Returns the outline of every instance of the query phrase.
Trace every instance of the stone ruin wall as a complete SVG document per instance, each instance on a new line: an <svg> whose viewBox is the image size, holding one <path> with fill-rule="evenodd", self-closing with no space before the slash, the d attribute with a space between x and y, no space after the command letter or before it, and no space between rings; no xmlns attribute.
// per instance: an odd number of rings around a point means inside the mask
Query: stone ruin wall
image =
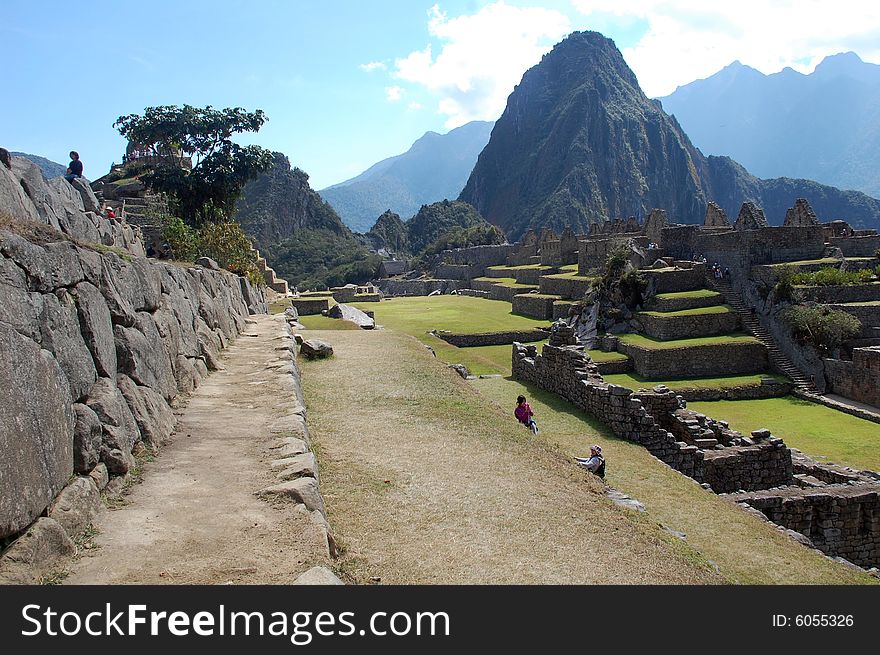
<svg viewBox="0 0 880 655"><path fill-rule="evenodd" d="M723 267L731 268L733 284L742 284L748 278L752 266L784 262L817 259L821 258L825 250L824 232L821 226L803 227L769 227L747 230L708 230L696 225L676 225L663 228L662 246L669 255L678 259L691 259L704 255L709 264L717 262Z"/></svg>
<svg viewBox="0 0 880 655"><path fill-rule="evenodd" d="M880 347L867 347L863 348L854 348L852 361L828 359L824 359L826 376L833 392L856 401L880 407Z"/></svg>
<svg viewBox="0 0 880 655"><path fill-rule="evenodd" d="M512 357L513 378L559 395L581 410L601 420L619 437L641 444L656 457L677 470L748 507L752 507L781 528L796 531L798 540L831 556L840 556L862 567L878 566L880 559L880 475L868 472L862 474L810 461L809 466L794 462L791 451L768 431L757 431L749 439L729 429L726 423L686 410L680 397L666 389L635 393L623 387L604 383L595 366L577 346L545 346L539 356L536 347L514 343ZM684 440L696 441L701 438L722 444L703 449Z"/></svg>
<svg viewBox="0 0 880 655"><path fill-rule="evenodd" d="M56 194L41 176L42 187L28 168L23 185L13 176L13 169L0 162L0 211L8 219L0 234L0 386L0 547L28 530L14 545L17 560L41 557L40 543L70 544L70 538L87 526L100 503L99 492L107 487L118 489L135 462L133 452L154 450L174 430L175 418L170 406L177 396L193 391L209 371L218 367L221 350L242 330L249 315L268 311L262 290L251 286L248 280L225 271L147 260L135 230L99 218L83 208L82 195L62 178ZM0 580L3 576L9 558L0 561ZM107 252L108 245L121 250Z"/></svg>
<svg viewBox="0 0 880 655"><path fill-rule="evenodd" d="M501 345L510 345L516 342L524 342L541 341L548 337L548 331L536 328L529 330L502 331L479 333L455 333L439 330L432 332L435 336L457 347L471 347Z"/></svg>
<svg viewBox="0 0 880 655"><path fill-rule="evenodd" d="M807 490L795 488L779 490L737 493L730 496L731 500L755 509L773 523L800 534L808 540L804 543L816 548L833 557L841 557L855 564L866 568L875 567L880 563L880 484L838 484Z"/></svg>

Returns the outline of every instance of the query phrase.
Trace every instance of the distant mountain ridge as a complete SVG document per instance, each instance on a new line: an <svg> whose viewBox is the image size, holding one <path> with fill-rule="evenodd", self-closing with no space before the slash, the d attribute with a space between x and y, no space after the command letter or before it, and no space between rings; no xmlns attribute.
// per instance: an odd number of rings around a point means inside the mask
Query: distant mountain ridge
<svg viewBox="0 0 880 655"><path fill-rule="evenodd" d="M36 164L41 170L46 179L62 176L67 173L67 166L53 161L41 156L20 152L11 152L12 156L17 156L25 158Z"/></svg>
<svg viewBox="0 0 880 655"><path fill-rule="evenodd" d="M378 162L356 177L319 191L320 195L331 204L347 225L356 232L366 233L384 211L389 210L405 218L415 215L421 206L445 199L455 199L464 185L481 151L488 141L494 123L481 121L474 121L442 135L435 132L428 132L415 142L407 152Z"/></svg>
<svg viewBox="0 0 880 655"><path fill-rule="evenodd" d="M696 145L706 154L727 155L739 161L754 174L764 177L803 177L842 188L858 190L880 198L880 65L863 62L854 52L847 52L827 57L808 76L787 68L769 76L736 61L710 77L683 86L660 100L668 113L673 114Z"/></svg>
<svg viewBox="0 0 880 655"><path fill-rule="evenodd" d="M613 218L644 217L654 208L666 209L671 222L702 223L709 200L719 203L733 219L744 201L751 200L764 208L770 222L781 223L785 212L799 196L807 198L821 219L843 218L860 227L879 227L880 202L863 194L843 191L806 180L782 178L774 180L759 180L728 157L705 157L692 143L674 116L666 115L659 102L647 99L613 41L593 31L571 34L526 73L512 94L459 199L471 203L488 221L502 228L510 240L518 239L526 230L547 227L559 230L570 224L576 231L587 231L591 223Z"/></svg>

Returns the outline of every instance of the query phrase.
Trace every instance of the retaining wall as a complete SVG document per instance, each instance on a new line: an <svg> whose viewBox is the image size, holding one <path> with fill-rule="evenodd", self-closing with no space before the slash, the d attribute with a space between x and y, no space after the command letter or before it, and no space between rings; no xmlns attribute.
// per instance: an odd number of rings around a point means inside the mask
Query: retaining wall
<svg viewBox="0 0 880 655"><path fill-rule="evenodd" d="M513 297L512 302L512 312L518 314L545 320L552 320L554 316L553 304L559 297L540 294L518 294Z"/></svg>
<svg viewBox="0 0 880 655"><path fill-rule="evenodd" d="M642 333L655 339L666 340L671 340L722 335L734 332L739 328L740 322L739 317L733 310L729 312L675 316L656 316L643 312L638 313L636 317L640 325Z"/></svg>
<svg viewBox="0 0 880 655"><path fill-rule="evenodd" d="M679 348L657 349L649 349L620 342L618 346L619 351L629 356L633 360L635 372L649 380L655 380L685 377L704 377L755 374L767 370L768 364L767 348L759 341L741 343L727 343Z"/></svg>
<svg viewBox="0 0 880 655"><path fill-rule="evenodd" d="M815 302L824 304L837 303L867 302L880 300L880 282L867 284L834 286L794 286L795 294L800 302Z"/></svg>
<svg viewBox="0 0 880 655"><path fill-rule="evenodd" d="M517 342L530 342L541 341L548 338L549 330L533 329L535 330L503 331L465 334L442 331L434 331L435 336L457 347L472 347L496 345L508 345Z"/></svg>
<svg viewBox="0 0 880 655"><path fill-rule="evenodd" d="M8 231L0 231L0 359L4 374L0 379L0 483L0 539L17 534L38 518L76 475L84 476L69 483L89 487L86 477L100 469L100 477L125 475L133 463L132 451L141 443L155 447L174 430L174 417L168 404L180 393L191 392L218 363L220 350L243 329L248 314L267 312L263 294L245 279L229 273L195 266L189 267L95 251L43 232L40 245Z"/></svg>
<svg viewBox="0 0 880 655"><path fill-rule="evenodd" d="M831 556L839 556L865 568L876 566L880 563L880 485L875 484L831 485L810 489L793 488L732 494L731 499L760 510L771 522L805 535L814 546Z"/></svg>
<svg viewBox="0 0 880 655"><path fill-rule="evenodd" d="M592 283L589 279L577 278L557 278L545 276L540 278L539 283L539 293L559 296L563 298L578 300L582 299L586 293L590 290Z"/></svg>
<svg viewBox="0 0 880 655"><path fill-rule="evenodd" d="M849 361L829 359L824 360L826 377L834 393L856 401L880 407L880 347L853 348L853 360Z"/></svg>

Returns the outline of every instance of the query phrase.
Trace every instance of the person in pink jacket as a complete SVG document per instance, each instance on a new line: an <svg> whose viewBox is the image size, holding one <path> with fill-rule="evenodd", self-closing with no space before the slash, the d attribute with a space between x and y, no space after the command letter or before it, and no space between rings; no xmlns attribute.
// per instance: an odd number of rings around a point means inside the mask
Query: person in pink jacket
<svg viewBox="0 0 880 655"><path fill-rule="evenodd" d="M518 421L528 427L536 436L538 433L538 429L535 421L533 417L535 415L527 402L524 396L520 395L517 399L517 406L514 413Z"/></svg>

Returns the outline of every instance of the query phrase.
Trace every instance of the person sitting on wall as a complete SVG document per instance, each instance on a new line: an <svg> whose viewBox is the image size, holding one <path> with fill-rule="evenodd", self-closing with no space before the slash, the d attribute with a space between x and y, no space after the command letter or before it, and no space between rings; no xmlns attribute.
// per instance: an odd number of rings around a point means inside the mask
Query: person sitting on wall
<svg viewBox="0 0 880 655"><path fill-rule="evenodd" d="M105 208L106 219L107 218L111 220L116 220L117 218L116 214L112 207L108 205Z"/></svg>
<svg viewBox="0 0 880 655"><path fill-rule="evenodd" d="M529 428L536 436L538 433L538 429L535 421L533 417L534 413L527 402L525 396L521 395L517 399L517 406L514 413L518 421Z"/></svg>
<svg viewBox="0 0 880 655"><path fill-rule="evenodd" d="M598 445L594 445L590 447L590 458L575 458L577 464L588 470L598 476L599 478L604 479L605 475L605 460L602 456L602 448Z"/></svg>
<svg viewBox="0 0 880 655"><path fill-rule="evenodd" d="M79 154L75 151L71 151L69 155L71 159L66 173L64 177L67 181L72 183L73 179L82 178L83 174L83 165L79 158Z"/></svg>

